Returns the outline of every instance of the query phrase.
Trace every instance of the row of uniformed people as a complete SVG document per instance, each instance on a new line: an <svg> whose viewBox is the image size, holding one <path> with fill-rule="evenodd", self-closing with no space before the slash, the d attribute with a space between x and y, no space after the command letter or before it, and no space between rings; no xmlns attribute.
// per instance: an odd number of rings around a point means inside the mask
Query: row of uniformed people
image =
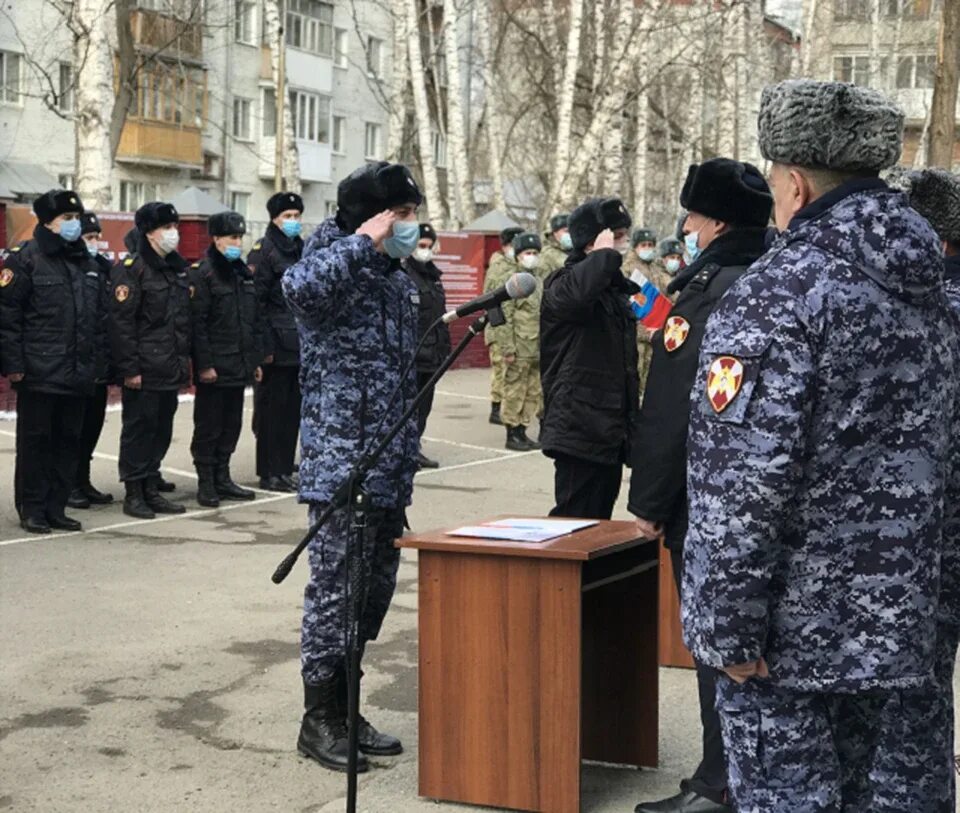
<svg viewBox="0 0 960 813"><path fill-rule="evenodd" d="M125 486L124 512L139 519L186 510L161 494L173 488L160 477L160 465L169 447L179 391L190 383L191 356L196 387L192 453L199 477L198 502L215 507L221 499L254 499L254 492L234 483L229 466L241 430L244 387L259 380L256 402L257 466L262 488L295 491L293 476L300 404L296 329L279 293L282 272L300 256L302 200L293 193L277 193L267 204L273 221L245 264L240 246L246 228L242 217L234 212L217 213L208 220L211 243L203 259L189 268L179 253L179 216L171 203L146 203L135 215L136 228L124 240L132 254L114 267L96 251L101 226L73 192L53 189L34 202L38 222L32 239L12 249L0 277L0 372L11 380L18 393L17 462L15 500L22 527L30 532L47 533L52 529L80 530L80 523L65 514L66 505L82 508L113 501L90 483L89 464L103 424L108 381L122 385L122 423L118 472Z"/></svg>

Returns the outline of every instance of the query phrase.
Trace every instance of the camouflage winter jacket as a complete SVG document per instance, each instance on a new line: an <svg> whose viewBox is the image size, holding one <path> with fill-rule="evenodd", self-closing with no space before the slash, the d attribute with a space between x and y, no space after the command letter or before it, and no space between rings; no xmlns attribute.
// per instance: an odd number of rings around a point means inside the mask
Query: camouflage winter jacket
<svg viewBox="0 0 960 813"><path fill-rule="evenodd" d="M692 403L688 441L690 518L684 558L683 619L685 641L699 661L717 667L766 659L774 683L802 691L854 691L924 685L932 672L937 623L957 623L960 598L957 553L960 542L960 343L942 283L943 265L938 239L901 195L878 182L863 184L791 227L727 293L708 321Z"/></svg>
<svg viewBox="0 0 960 813"><path fill-rule="evenodd" d="M327 503L358 459L397 420L416 395L415 372L412 364L416 343L418 312L416 287L396 261L376 251L368 236L347 235L331 217L322 223L306 243L303 258L285 271L282 290L298 324L301 356L300 378L303 395L301 426L300 501L314 503ZM419 443L416 419L410 419L367 477L364 484L375 506L388 508L409 505ZM401 371L409 364L408 375L401 381ZM400 395L390 399L399 386Z"/></svg>

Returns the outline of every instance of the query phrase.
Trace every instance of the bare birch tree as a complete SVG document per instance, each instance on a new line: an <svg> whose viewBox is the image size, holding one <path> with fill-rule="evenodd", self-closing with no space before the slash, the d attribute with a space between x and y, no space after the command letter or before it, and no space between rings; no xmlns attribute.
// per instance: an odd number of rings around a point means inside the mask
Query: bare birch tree
<svg viewBox="0 0 960 813"><path fill-rule="evenodd" d="M271 73L275 90L276 112L276 137L282 139L282 186L286 190L298 193L302 190L298 153L291 114L286 110L285 83L281 81L281 51L286 47L284 39L283 24L280 13L279 0L264 0L264 15L270 43Z"/></svg>
<svg viewBox="0 0 960 813"><path fill-rule="evenodd" d="M492 189L492 199L494 210L505 211L504 187L502 156L502 138L500 126L500 112L495 93L496 86L495 75L495 56L491 26L491 13L493 0L480 0L477 19L483 64L483 77L485 108L484 118L485 122L486 144Z"/></svg>
<svg viewBox="0 0 960 813"><path fill-rule="evenodd" d="M558 110L558 123L554 164L548 200L550 204L545 209L551 209L554 199L565 200L561 192L565 185L567 177L571 174L570 169L572 149L571 139L573 107L576 88L576 79L579 66L580 47L583 12L583 0L570 0L568 33L564 59ZM545 218L549 212L544 212L541 216Z"/></svg>
<svg viewBox="0 0 960 813"><path fill-rule="evenodd" d="M388 116L388 136L386 159L390 161L399 161L402 149L405 131L406 117L405 99L410 77L408 48L409 26L406 0L391 0L391 14L393 22L393 53Z"/></svg>
<svg viewBox="0 0 960 813"><path fill-rule="evenodd" d="M444 24L443 42L448 75L447 102L448 124L448 151L452 157L453 179L452 183L453 193L450 197L455 201L453 225L457 227L474 219L474 210L472 180L470 176L465 133L460 73L459 30L459 11L454 0L443 0Z"/></svg>

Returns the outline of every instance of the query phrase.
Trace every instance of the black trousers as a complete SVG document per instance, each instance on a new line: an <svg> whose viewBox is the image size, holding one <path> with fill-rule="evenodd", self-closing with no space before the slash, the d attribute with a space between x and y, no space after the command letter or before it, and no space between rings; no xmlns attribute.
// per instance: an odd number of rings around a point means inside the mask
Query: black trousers
<svg viewBox="0 0 960 813"><path fill-rule="evenodd" d="M242 426L244 386L221 386L206 384L197 384L194 405L194 428L191 451L196 466L215 466L220 463L227 463L236 449Z"/></svg>
<svg viewBox="0 0 960 813"><path fill-rule="evenodd" d="M272 364L262 367L263 376L256 388L254 410L254 429L256 436L256 469L258 477L264 478L289 475L293 474L300 419L301 393L299 382L299 368L295 366L279 366Z"/></svg>
<svg viewBox="0 0 960 813"><path fill-rule="evenodd" d="M682 788L693 792L719 803L727 801L725 795L728 787L726 762L719 714L716 709L716 684L719 673L716 669L696 663L696 669L702 730L702 760L691 778L682 782ZM682 550L670 550L676 587L679 596L681 592L683 561Z"/></svg>
<svg viewBox="0 0 960 813"><path fill-rule="evenodd" d="M74 481L80 450L80 441L84 415L85 397L36 392L21 387L17 395L17 421L15 487L15 504L21 517L62 517Z"/></svg>
<svg viewBox="0 0 960 813"><path fill-rule="evenodd" d="M102 431L107 403L107 384L97 384L93 395L85 400L84 415L80 441L79 459L74 484L78 486L90 483L90 471L92 458Z"/></svg>
<svg viewBox="0 0 960 813"><path fill-rule="evenodd" d="M119 473L121 481L136 481L159 475L161 463L169 448L172 436L174 418L178 405L178 391L136 390L124 387L122 391L122 427L120 445Z"/></svg>
<svg viewBox="0 0 960 813"><path fill-rule="evenodd" d="M435 386L431 386L419 407L418 422L419 434L421 438L424 433L428 418L432 408L434 398ZM418 392L423 389L433 375L435 371L417 371L417 384Z"/></svg>
<svg viewBox="0 0 960 813"><path fill-rule="evenodd" d="M555 493L556 505L550 512L550 516L557 516L596 519L610 519L620 490L622 478L622 464L599 464L566 455L557 455L555 459Z"/></svg>

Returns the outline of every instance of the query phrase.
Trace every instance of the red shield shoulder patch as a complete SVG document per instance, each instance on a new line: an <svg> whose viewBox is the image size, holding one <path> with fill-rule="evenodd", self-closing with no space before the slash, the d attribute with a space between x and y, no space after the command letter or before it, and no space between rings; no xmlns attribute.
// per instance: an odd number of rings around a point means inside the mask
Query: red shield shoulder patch
<svg viewBox="0 0 960 813"><path fill-rule="evenodd" d="M712 363L708 372L706 386L707 397L715 412L719 413L726 409L739 392L743 382L744 374L743 364L733 356L721 356Z"/></svg>
<svg viewBox="0 0 960 813"><path fill-rule="evenodd" d="M116 286L114 293L116 299L119 303L123 303L129 298L130 290L128 286L120 284Z"/></svg>
<svg viewBox="0 0 960 813"><path fill-rule="evenodd" d="M667 352L672 352L678 349L685 343L690 331L690 325L684 318L677 316L671 316L667 320L664 326L663 335L664 346Z"/></svg>
<svg viewBox="0 0 960 813"><path fill-rule="evenodd" d="M14 278L14 273L12 269L8 268L0 269L0 288L6 287L12 283Z"/></svg>

